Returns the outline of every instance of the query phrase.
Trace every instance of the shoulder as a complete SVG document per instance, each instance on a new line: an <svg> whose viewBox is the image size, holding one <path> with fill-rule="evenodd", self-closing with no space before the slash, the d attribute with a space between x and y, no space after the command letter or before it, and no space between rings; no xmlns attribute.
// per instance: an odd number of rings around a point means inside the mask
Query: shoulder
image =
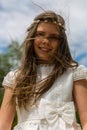
<svg viewBox="0 0 87 130"><path fill-rule="evenodd" d="M78 65L80 66L74 68L73 71L73 75L74 81L80 80L83 79L87 79L87 70L86 66L82 65Z"/></svg>

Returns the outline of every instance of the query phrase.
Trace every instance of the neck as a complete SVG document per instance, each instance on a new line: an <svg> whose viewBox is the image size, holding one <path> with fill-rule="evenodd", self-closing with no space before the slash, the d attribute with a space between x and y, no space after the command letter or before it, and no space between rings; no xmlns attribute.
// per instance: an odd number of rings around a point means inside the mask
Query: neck
<svg viewBox="0 0 87 130"><path fill-rule="evenodd" d="M53 65L53 62L52 61L48 61L42 60L39 59L37 62L38 65L43 64L43 65L47 65L48 66Z"/></svg>

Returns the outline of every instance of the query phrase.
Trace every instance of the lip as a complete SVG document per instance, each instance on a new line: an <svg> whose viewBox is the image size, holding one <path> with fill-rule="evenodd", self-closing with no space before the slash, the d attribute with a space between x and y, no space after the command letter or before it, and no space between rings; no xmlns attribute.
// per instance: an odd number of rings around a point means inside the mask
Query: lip
<svg viewBox="0 0 87 130"><path fill-rule="evenodd" d="M50 52L51 50L51 49L44 47L38 47L41 52L46 53Z"/></svg>

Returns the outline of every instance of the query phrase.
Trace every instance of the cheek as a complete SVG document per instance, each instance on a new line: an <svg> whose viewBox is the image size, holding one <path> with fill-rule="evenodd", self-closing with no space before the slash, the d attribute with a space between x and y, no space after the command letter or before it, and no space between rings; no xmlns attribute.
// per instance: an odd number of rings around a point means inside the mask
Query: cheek
<svg viewBox="0 0 87 130"><path fill-rule="evenodd" d="M38 43L40 43L38 39L35 39L33 43L35 47L36 46L40 44Z"/></svg>

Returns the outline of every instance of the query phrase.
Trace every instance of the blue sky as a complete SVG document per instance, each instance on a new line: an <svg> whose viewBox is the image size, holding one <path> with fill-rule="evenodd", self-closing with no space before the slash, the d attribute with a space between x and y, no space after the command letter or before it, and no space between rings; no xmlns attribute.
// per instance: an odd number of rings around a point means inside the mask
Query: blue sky
<svg viewBox="0 0 87 130"><path fill-rule="evenodd" d="M47 10L52 10L59 14L63 16L66 22L66 32L69 40L69 44L73 57L81 64L83 64L87 66L87 0L47 0L33 0L33 1L44 9ZM25 33L28 26L32 23L33 19L37 14L42 12L42 9L34 4L33 5L32 0L0 0L0 53L4 52L11 41L11 39L17 40L21 43L23 41L26 34L27 33Z"/></svg>

